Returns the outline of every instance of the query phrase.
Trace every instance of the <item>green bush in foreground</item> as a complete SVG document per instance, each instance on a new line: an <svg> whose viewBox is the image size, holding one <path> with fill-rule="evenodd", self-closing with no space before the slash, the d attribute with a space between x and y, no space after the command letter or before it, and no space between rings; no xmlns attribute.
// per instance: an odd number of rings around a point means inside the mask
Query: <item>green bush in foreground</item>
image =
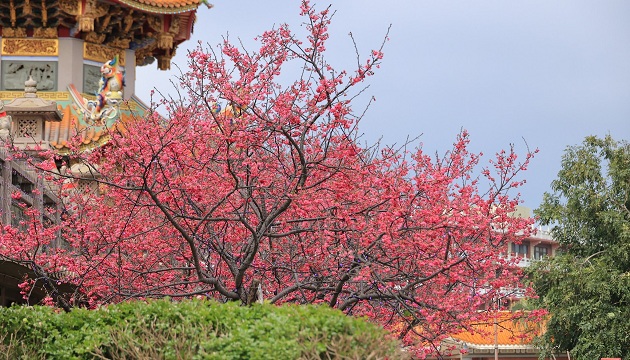
<svg viewBox="0 0 630 360"><path fill-rule="evenodd" d="M132 302L113 305L95 310L75 309L69 313L59 313L48 307L16 307L0 309L0 354L7 359L386 359L406 359L406 354L400 350L398 342L390 338L384 330L364 320L345 316L340 312L325 307L307 306L275 306L266 304L243 308L235 303L222 304L195 300L180 302L159 300L147 302Z"/></svg>

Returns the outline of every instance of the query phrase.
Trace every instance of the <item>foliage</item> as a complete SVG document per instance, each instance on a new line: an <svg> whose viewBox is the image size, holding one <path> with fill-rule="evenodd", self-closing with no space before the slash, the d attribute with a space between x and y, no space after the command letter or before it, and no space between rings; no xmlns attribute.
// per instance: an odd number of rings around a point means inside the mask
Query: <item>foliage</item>
<svg viewBox="0 0 630 360"><path fill-rule="evenodd" d="M167 300L119 303L95 310L75 309L68 313L59 313L49 307L16 307L0 309L0 351L6 358L17 359L24 355L29 358L66 359L292 359L356 359L379 358L402 359L406 357L399 344L382 329L361 319L344 316L341 312L320 306L272 306L268 304L243 307L235 303L221 304L197 300L174 302Z"/></svg>
<svg viewBox="0 0 630 360"><path fill-rule="evenodd" d="M364 80L378 69L383 55L380 49L372 51L351 70L337 70L324 59L331 10L316 11L304 0L301 9L307 35L302 41L285 24L262 34L258 51L242 51L227 39L217 48L199 48L189 54L190 70L178 79L182 99L163 99L149 116L111 131L108 145L90 151L69 153L70 170L80 168L98 184L98 191L70 191L60 194L67 204L62 225L52 228L62 233L68 247L40 252L34 250L53 241L58 232L43 233L35 218L23 233L7 229L1 241L4 256L33 261L79 286L92 304L117 302L132 298L209 296L218 300L250 304L261 297L272 303L323 303L349 314L366 316L422 348L437 344L448 334L486 315L478 310L503 287L515 286L520 276L512 261L499 256L507 243L528 235L532 220L510 217L518 202L519 173L526 169L532 153L519 160L513 148L500 151L484 168L480 154L470 153L468 133L460 133L451 150L442 156L432 156L421 149L360 147L357 127L361 116L352 109L352 100L362 92ZM49 180L77 177L77 172L55 170L51 160L37 166L49 171ZM301 69L291 82L285 69Z"/></svg>
<svg viewBox="0 0 630 360"><path fill-rule="evenodd" d="M594 359L604 357L630 358L630 262L630 144L624 141L616 142L609 135L604 138L587 137L581 145L570 147L566 150L558 177L552 184L553 193L545 195L543 204L536 212L543 224L554 224L553 235L564 247L565 253L536 268L532 274L535 289L540 296L540 304L548 309L551 314L547 331L541 343L551 349L570 351L577 359Z"/></svg>

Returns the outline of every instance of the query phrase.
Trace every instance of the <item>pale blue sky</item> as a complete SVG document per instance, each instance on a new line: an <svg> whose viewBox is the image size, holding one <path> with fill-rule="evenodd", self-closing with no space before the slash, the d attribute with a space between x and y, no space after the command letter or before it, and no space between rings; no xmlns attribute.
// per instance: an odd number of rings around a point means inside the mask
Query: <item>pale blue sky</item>
<svg viewBox="0 0 630 360"><path fill-rule="evenodd" d="M630 140L630 1L529 0L421 1L373 1L346 0L333 2L332 9L337 10L332 24L328 58L330 63L343 68L355 61L348 33L353 33L363 54L379 45L388 27L392 24L382 69L370 80L366 98L373 95L377 100L367 113L360 127L366 141L371 143L381 138L388 144L403 142L408 136L419 136L426 152L445 151L463 127L471 133L472 149L490 155L514 143L521 153L525 151L524 138L530 148L539 148L540 152L525 175L528 183L521 191L526 206L537 207L559 168L561 155L566 146L580 143L585 136L611 134L614 138ZM180 47L174 62L186 69L186 51L201 41L215 46L227 32L233 38L240 38L248 48L255 49L253 37L275 25L286 22L296 29L301 22L298 1L215 0L213 9L200 8L192 40ZM158 73L154 64L137 70L136 94L147 101L152 87L167 88L175 70ZM331 2L315 2L321 7Z"/></svg>

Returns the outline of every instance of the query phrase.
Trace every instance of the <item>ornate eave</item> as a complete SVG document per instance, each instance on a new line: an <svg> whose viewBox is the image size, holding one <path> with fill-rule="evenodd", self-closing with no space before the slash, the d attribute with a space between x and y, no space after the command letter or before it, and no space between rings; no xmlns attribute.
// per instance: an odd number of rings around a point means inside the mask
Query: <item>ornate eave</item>
<svg viewBox="0 0 630 360"><path fill-rule="evenodd" d="M0 1L0 31L3 39L24 39L28 38L53 39L60 37L70 37L81 38L87 43L106 46L122 50L130 49L136 51L137 65L152 63L154 58L158 60L158 67L163 70L170 68L170 59L174 56L177 46L190 38L197 8L202 4L202 0L22 0Z"/></svg>
<svg viewBox="0 0 630 360"><path fill-rule="evenodd" d="M74 21L72 17L62 12L59 6L59 2L64 2L64 0L41 0L37 1L29 0L10 0L0 1L0 26L4 28L24 29L29 28L52 28L56 29L59 26L69 25Z"/></svg>
<svg viewBox="0 0 630 360"><path fill-rule="evenodd" d="M149 0L151 1L143 0L114 0L115 2L120 3L141 11L158 14L176 14L194 11L200 6L201 2L200 0Z"/></svg>

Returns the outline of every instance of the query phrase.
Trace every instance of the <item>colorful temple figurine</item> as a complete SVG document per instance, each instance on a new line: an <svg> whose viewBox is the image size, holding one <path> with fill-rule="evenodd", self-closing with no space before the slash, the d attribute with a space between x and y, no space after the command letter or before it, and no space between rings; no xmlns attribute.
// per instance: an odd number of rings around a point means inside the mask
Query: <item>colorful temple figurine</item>
<svg viewBox="0 0 630 360"><path fill-rule="evenodd" d="M123 99L123 88L125 85L124 72L120 66L118 54L113 59L104 63L100 68L101 76L99 83L99 88L96 94L96 100L88 100L81 96L79 92L73 85L68 87L69 91L77 106L77 110L81 112L84 116L84 120L87 124L100 126L115 118L118 114L118 105Z"/></svg>
<svg viewBox="0 0 630 360"><path fill-rule="evenodd" d="M121 100L123 96L123 88L125 85L123 72L119 65L119 57L117 54L112 60L105 63L101 66L101 78L99 82L99 89L97 95L97 105L95 110L96 114L100 113L106 105L114 104Z"/></svg>

